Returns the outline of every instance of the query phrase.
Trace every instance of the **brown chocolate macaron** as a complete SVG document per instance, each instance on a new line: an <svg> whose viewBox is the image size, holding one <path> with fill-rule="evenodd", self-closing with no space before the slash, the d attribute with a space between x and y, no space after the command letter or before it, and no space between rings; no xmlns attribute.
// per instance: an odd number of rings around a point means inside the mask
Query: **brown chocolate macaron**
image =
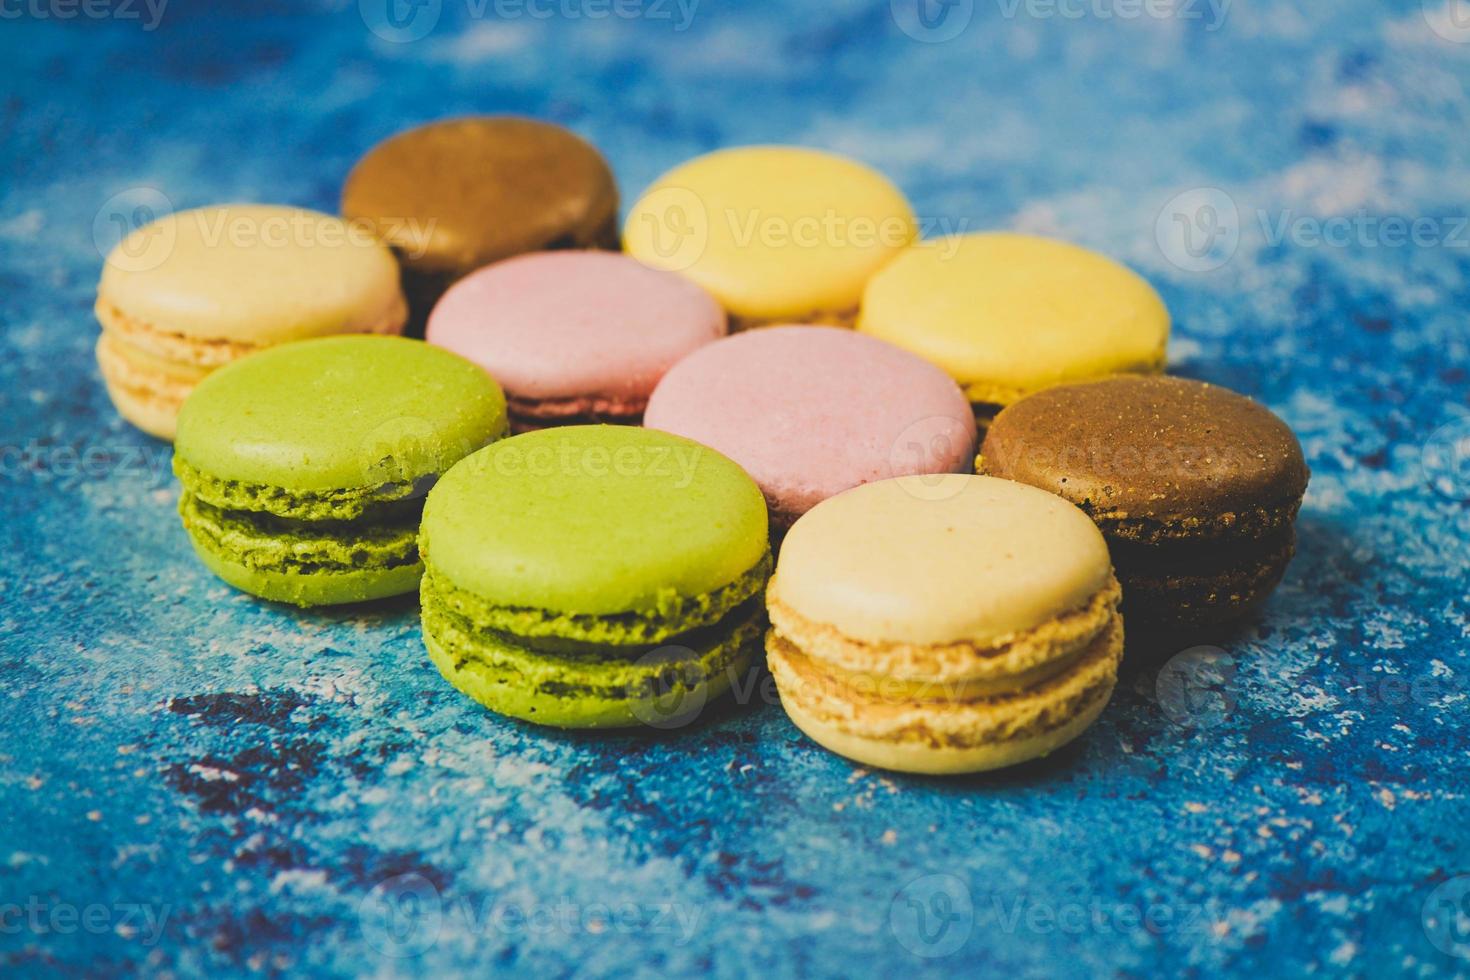
<svg viewBox="0 0 1470 980"><path fill-rule="evenodd" d="M976 463L980 472L1033 485L1071 500L1094 519L1108 541L1122 589L1128 626L1192 629L1226 623L1254 611L1277 586L1295 550L1294 522L1310 476L1298 440L1282 420L1252 399L1216 386L1179 377L1122 376L1044 390L1007 407L993 420Z"/></svg>
<svg viewBox="0 0 1470 980"><path fill-rule="evenodd" d="M610 167L595 148L563 127L526 118L510 117L469 117L431 123L396 135L372 148L353 168L343 189L341 209L346 219L368 223L395 250L403 266L403 286L411 308L410 331L420 336L429 311L450 284L479 267L525 252L555 249L618 249L618 193Z"/></svg>

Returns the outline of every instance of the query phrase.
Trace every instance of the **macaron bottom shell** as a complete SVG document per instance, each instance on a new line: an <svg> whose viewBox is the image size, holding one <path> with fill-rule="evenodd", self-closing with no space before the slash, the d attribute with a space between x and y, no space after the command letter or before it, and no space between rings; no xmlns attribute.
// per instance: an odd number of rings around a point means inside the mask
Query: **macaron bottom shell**
<svg viewBox="0 0 1470 980"><path fill-rule="evenodd" d="M378 503L364 519L358 501L349 501L353 519L302 520L261 511L230 507L237 500L201 497L195 490L213 491L221 486L186 467L176 456L176 467L185 483L178 510L184 527L197 554L208 568L231 585L255 596L305 607L360 602L413 592L424 570L415 545L420 502L413 499Z"/></svg>
<svg viewBox="0 0 1470 980"><path fill-rule="evenodd" d="M422 563L416 563L381 569L345 569L325 571L277 570L254 568L229 559L209 549L208 544L191 535L191 542L202 563L220 579L240 590L262 598L304 607L351 604L413 593L423 572Z"/></svg>
<svg viewBox="0 0 1470 980"><path fill-rule="evenodd" d="M863 764L896 771L935 775L957 775L1006 767L1045 756L1077 738L1097 719L1111 698L1123 652L1122 618L1116 613L1073 665L1038 685L1009 694L973 699L949 697L909 700L895 697L880 684L855 686L836 679L775 629L767 635L767 662L781 694L782 706L795 725L824 748ZM942 685L933 685L933 693L941 693Z"/></svg>
<svg viewBox="0 0 1470 980"><path fill-rule="evenodd" d="M960 775L1000 769L1046 756L1076 739L1099 717L1110 699L1110 687L1069 721L1058 727L1033 736L1015 739L1001 744L965 748L904 742L892 742L855 735L798 707L786 706L788 716L801 731L824 748L861 764L887 770L925 775Z"/></svg>
<svg viewBox="0 0 1470 980"><path fill-rule="evenodd" d="M764 623L758 600L746 604L715 627L676 638L678 642L659 647L639 646L626 648L588 647L579 653L535 649L507 636L467 633L453 615L433 600L426 577L423 592L424 640L431 662L456 689L498 714L546 726L573 729L636 727L676 728L693 721L706 705L724 695L749 670L758 655Z"/></svg>
<svg viewBox="0 0 1470 980"><path fill-rule="evenodd" d="M165 441L172 441L176 433L178 413L193 383L153 376L138 371L113 348L104 335L97 345L96 357L108 396L123 419L147 434Z"/></svg>

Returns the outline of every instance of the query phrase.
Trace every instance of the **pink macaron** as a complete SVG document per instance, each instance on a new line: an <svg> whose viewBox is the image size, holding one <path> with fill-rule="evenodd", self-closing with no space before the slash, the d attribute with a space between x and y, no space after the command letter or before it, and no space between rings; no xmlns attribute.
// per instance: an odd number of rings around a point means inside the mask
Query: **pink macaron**
<svg viewBox="0 0 1470 980"><path fill-rule="evenodd" d="M727 333L726 316L716 301L702 288L676 274L652 269L622 254L596 251L554 251L528 254L492 264L465 277L448 290L429 315L426 340L484 366L504 387L513 428L517 431L578 422L610 422L638 424L654 386L678 360Z"/></svg>
<svg viewBox="0 0 1470 980"><path fill-rule="evenodd" d="M656 387L646 409L644 425L692 438L732 458L754 478L766 496L774 528L784 529L822 500L864 483L896 476L971 471L978 434L971 406L955 382L937 366L887 343L846 329L814 326L779 326L742 333L708 345L676 364Z"/></svg>

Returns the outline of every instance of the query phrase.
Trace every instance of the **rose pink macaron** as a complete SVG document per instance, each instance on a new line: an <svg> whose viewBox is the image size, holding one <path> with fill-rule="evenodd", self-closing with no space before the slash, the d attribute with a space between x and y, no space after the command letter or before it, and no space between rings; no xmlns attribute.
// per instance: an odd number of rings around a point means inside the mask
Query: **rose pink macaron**
<svg viewBox="0 0 1470 980"><path fill-rule="evenodd" d="M731 336L700 349L675 365L655 388L644 417L644 425L692 438L732 458L754 478L767 499L773 528L782 531L817 503L852 487L889 477L971 471L978 431L969 403L955 382L937 366L887 343L843 328L792 325L766 328Z"/></svg>
<svg viewBox="0 0 1470 980"><path fill-rule="evenodd" d="M506 393L512 428L520 432L553 425L593 422L638 423L656 383L679 359L727 334L727 318L717 302L700 287L674 273L654 270L624 255L590 250L529 253L484 267L457 282L434 307L428 321L425 339L479 364L500 382Z"/></svg>

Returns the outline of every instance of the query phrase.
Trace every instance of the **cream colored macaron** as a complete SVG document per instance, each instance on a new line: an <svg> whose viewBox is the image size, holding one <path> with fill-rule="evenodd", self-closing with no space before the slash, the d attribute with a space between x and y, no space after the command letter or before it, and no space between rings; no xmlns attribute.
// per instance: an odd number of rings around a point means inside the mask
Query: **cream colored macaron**
<svg viewBox="0 0 1470 980"><path fill-rule="evenodd" d="M789 717L811 738L840 755L877 767L921 773L961 773L997 768L1047 754L1076 737L1101 713L1113 690L1123 645L1120 594L1102 535L1082 511L1059 497L1018 483L980 476L902 477L858 487L820 503L795 523L785 540L766 598L772 626L767 638L768 662Z"/></svg>
<svg viewBox="0 0 1470 980"><path fill-rule="evenodd" d="M781 322L852 325L866 281L885 263L917 238L917 222L908 201L888 179L868 166L835 154L793 146L751 146L718 151L692 160L659 177L631 208L624 226L624 250L646 265L683 273L713 294L729 313L735 330Z"/></svg>
<svg viewBox="0 0 1470 980"><path fill-rule="evenodd" d="M972 402L988 412L1049 386L1110 375L1163 370L1171 317L1156 291L1140 276L1110 258L1066 242L1021 234L994 232L927 240L905 251L867 283L857 328L928 358L949 372L963 386Z"/></svg>
<svg viewBox="0 0 1470 980"><path fill-rule="evenodd" d="M110 252L104 264L95 310L102 327L96 355L109 392L121 415L140 428L163 439L173 439L178 410L195 385L217 367L262 348L289 341L346 333L399 334L407 315L395 258L367 229L315 211L281 206L222 205L173 213L130 233Z"/></svg>

